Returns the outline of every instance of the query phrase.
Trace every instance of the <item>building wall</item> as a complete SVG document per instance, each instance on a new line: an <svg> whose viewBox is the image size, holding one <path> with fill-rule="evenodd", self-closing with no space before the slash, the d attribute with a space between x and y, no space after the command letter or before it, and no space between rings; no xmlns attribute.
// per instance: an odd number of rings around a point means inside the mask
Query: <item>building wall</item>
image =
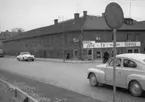
<svg viewBox="0 0 145 102"><path fill-rule="evenodd" d="M52 58L63 58L64 55L66 59L67 54L69 53L70 60L71 59L80 59L81 57L84 59L89 59L88 52L89 49L83 49L82 46L82 42L80 41L87 41L106 42L112 42L113 40L113 36L112 31L86 31L80 32L82 31L77 31L75 32L67 32L59 34L51 34L43 36L30 38L12 41L5 42L4 45L4 52L5 50L6 54L13 55L17 55L21 52L24 51L28 51L35 55L37 57L42 57L47 58L45 57ZM145 36L143 31L118 31L117 34L116 38L117 42L136 41L141 41L141 48L139 48L141 52L144 52L145 50L145 45L144 36ZM101 59L102 57L104 52L107 51L111 54L109 55L112 56L112 48L94 48L93 51L93 58L91 59L97 59L97 52L100 51L101 53ZM117 48L118 53L126 53L128 48Z"/></svg>
<svg viewBox="0 0 145 102"><path fill-rule="evenodd" d="M117 54L126 53L127 53L129 49L133 50L133 51L137 49L141 52L142 52L142 45L145 45L145 43L142 36L144 35L144 32L142 31L117 31L116 37L116 41L119 42L126 42L131 41L135 42L136 41L140 41L141 43L141 47L127 47L129 48L125 47L124 48L120 47L122 48L117 48ZM84 31L83 33L84 39L82 40L87 41L103 42L113 42L113 35L112 31ZM101 59L103 57L103 53L107 51L107 53L108 51L111 57L113 54L113 48L93 48L91 49L84 49L83 54L85 58L88 58L88 50L92 50L93 52L93 56L89 59L93 58L91 59L97 59L97 54L99 50L101 55Z"/></svg>

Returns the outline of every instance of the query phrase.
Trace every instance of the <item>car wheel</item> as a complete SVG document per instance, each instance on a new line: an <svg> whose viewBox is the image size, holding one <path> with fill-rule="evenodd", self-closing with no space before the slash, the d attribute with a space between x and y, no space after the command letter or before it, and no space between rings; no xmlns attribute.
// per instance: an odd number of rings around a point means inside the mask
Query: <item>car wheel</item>
<svg viewBox="0 0 145 102"><path fill-rule="evenodd" d="M31 60L34 61L34 59Z"/></svg>
<svg viewBox="0 0 145 102"><path fill-rule="evenodd" d="M141 86L139 82L135 81L131 81L129 85L129 90L132 95L137 97L142 95L143 91Z"/></svg>
<svg viewBox="0 0 145 102"><path fill-rule="evenodd" d="M91 87L92 86L97 86L98 84L98 83L95 73L94 75L93 73L89 75L89 79Z"/></svg>
<svg viewBox="0 0 145 102"><path fill-rule="evenodd" d="M21 61L19 60L21 59L17 58L18 61Z"/></svg>

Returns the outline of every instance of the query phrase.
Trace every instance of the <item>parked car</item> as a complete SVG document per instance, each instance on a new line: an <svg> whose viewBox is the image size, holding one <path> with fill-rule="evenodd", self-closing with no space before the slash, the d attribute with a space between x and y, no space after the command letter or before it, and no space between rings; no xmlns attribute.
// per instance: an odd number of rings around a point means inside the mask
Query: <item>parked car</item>
<svg viewBox="0 0 145 102"><path fill-rule="evenodd" d="M130 53L126 54L120 54L116 56L116 86L119 87L128 89L133 96L141 96L143 92L145 89L145 54L138 53ZM102 64L98 65L94 68L90 68L88 69L88 73L87 77L89 80L91 85L93 86L97 86L99 82L100 83L109 85L113 85L113 58L111 58L106 64Z"/></svg>
<svg viewBox="0 0 145 102"><path fill-rule="evenodd" d="M17 58L16 56L17 60L22 61L28 61L29 60L34 61L35 58L34 55L31 55L30 52L21 52L19 56L18 54Z"/></svg>
<svg viewBox="0 0 145 102"><path fill-rule="evenodd" d="M4 52L1 48L0 51L0 57L4 57Z"/></svg>

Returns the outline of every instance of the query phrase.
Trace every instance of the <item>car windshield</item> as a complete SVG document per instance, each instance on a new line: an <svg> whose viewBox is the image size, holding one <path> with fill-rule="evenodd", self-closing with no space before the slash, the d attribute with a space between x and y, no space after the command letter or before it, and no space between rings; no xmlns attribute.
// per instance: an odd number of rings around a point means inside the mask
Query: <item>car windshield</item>
<svg viewBox="0 0 145 102"><path fill-rule="evenodd" d="M21 52L20 55L29 54L31 53L28 52Z"/></svg>

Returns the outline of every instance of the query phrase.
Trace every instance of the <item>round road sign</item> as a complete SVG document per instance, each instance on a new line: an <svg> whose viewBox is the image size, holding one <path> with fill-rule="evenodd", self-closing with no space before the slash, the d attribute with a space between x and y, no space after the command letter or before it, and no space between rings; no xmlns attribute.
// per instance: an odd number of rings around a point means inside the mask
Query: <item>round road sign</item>
<svg viewBox="0 0 145 102"><path fill-rule="evenodd" d="M108 4L105 10L105 20L108 26L113 29L118 29L123 25L124 21L124 14L122 8L119 6L120 5L114 2L111 2L113 3Z"/></svg>

